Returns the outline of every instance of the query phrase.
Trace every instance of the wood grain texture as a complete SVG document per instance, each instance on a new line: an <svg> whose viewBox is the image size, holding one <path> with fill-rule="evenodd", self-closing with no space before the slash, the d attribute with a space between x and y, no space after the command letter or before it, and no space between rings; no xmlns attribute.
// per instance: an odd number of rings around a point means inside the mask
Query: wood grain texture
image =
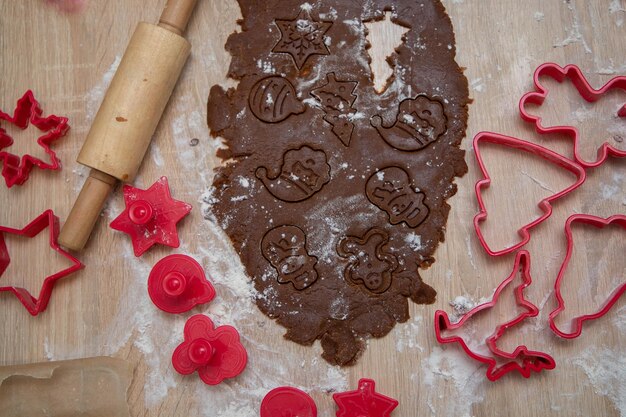
<svg viewBox="0 0 626 417"><path fill-rule="evenodd" d="M240 15L235 0L205 0L199 2L186 33L193 50L134 184L145 189L163 174L168 176L174 198L195 204L191 215L178 226L183 244L180 249L154 248L136 262L127 236L109 229L107 224L121 211L122 199L118 189L80 257L88 268L58 283L46 312L33 319L12 295L0 293L0 366L105 354L127 359L137 366L128 398L133 416L211 415L214 404L242 401L251 412L231 415L252 416L259 405L254 396L240 397L239 392L264 379L307 388L317 402L321 417L335 415L331 395L310 384L328 369L314 364L320 347L306 348L282 340L283 329L258 313L234 324L241 329L251 357L246 378L216 388L204 387L197 377L179 377L167 363L181 336L185 317L170 317L150 307L128 322L122 312L144 304L147 294L144 284L150 267L166 254L184 252L197 258L214 276L243 270L229 260L211 257L210 250L228 251L223 236L208 230L198 200L211 181L216 145L204 123L208 91L215 82L227 85L226 75L230 58L222 47ZM439 292L435 306L411 306L411 320L381 340L373 340L358 364L346 371L352 388L360 377L373 377L380 391L401 401L393 416L469 415L484 416L621 415L613 400L623 394L624 375L611 360L623 360L626 339L623 298L605 318L586 327L580 339L563 343L546 328L548 312L555 307L550 291L564 255L565 242L563 226L569 213L582 212L605 216L626 212L625 161L615 159L590 172L584 186L558 203L551 218L535 230L529 246L534 283L526 295L543 309L540 317L503 341L503 347L515 347L519 342L554 355L558 368L527 380L511 374L495 384L487 381L483 372L453 346L439 347L431 325L435 309L453 310L448 303L460 294L476 300L488 296L512 268L513 255L491 260L480 247L471 222L477 210L473 186L480 174L471 150L466 154L470 172L458 182L459 192L453 199L445 243L436 251L436 262L422 277ZM0 224L21 227L48 207L64 220L88 172L74 162L102 97L107 79L139 21L157 22L165 0L89 0L79 11L67 12L49 2L0 0L0 109L11 112L17 99L30 87L45 112L70 117L71 131L53 147L64 164L62 172L33 171L27 183L9 190L0 185ZM525 1L523 7L515 0L445 0L457 36L457 60L466 70L474 102L470 109L469 139L483 129L524 138L571 156L571 144L565 139L540 137L518 116L518 99L531 88L534 68L546 61L578 64L596 88L616 74L626 74L626 1ZM513 158L495 148L487 156L493 177L506 178L489 191L486 202L495 206L493 235L500 240L514 237L515 220L532 214L541 193L567 182L534 159ZM609 235L580 231L580 252L571 276L573 302L583 311L596 306L613 282L604 278L603 270L619 278L624 276L624 240L612 231ZM41 240L15 243L11 278L35 288L48 269L60 264ZM218 282L217 289L223 308L252 308L252 301L238 299L237 294ZM150 345L145 336L152 326L161 326L161 345ZM166 380L164 392L155 403L153 387ZM614 374L614 378L596 378L594 371ZM35 152L27 146L15 145L16 152ZM219 311L210 308L197 311L216 315ZM192 138L200 139L197 146L188 145ZM523 181L515 195L509 192ZM577 109L560 109L568 115Z"/></svg>

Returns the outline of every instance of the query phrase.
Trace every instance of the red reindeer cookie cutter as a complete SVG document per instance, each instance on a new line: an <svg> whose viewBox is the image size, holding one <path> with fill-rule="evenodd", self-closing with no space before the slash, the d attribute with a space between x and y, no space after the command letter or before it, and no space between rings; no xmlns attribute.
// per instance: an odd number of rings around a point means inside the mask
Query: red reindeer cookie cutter
<svg viewBox="0 0 626 417"><path fill-rule="evenodd" d="M526 104L542 105L548 94L548 90L541 84L540 77L547 76L560 83L567 79L571 81L581 96L588 102L592 103L597 101L606 93L611 90L622 90L626 93L626 77L622 76L613 78L600 89L596 90L590 85L578 67L574 65L569 65L562 67L553 63L546 63L537 68L534 74L534 83L536 91L525 94L520 101L519 106L521 117L526 121L535 124L535 128L538 134L557 133L564 134L573 139L574 155L575 161L586 168L596 167L604 162L609 154L618 157L626 157L626 150L620 150L612 146L608 142L604 142L598 150L596 161L587 162L579 154L580 135L578 129L572 126L563 126L545 127L541 124L542 118L531 114L526 109ZM618 110L617 117L626 118L626 104Z"/></svg>
<svg viewBox="0 0 626 417"><path fill-rule="evenodd" d="M525 345L519 346L511 353L504 352L497 347L497 342L507 329L515 326L528 318L535 317L539 314L538 308L524 297L523 291L533 282L530 273L530 255L526 250L522 250L517 253L512 273L496 289L491 301L478 305L468 312L457 323L451 323L447 313L441 310L436 311L434 323L436 338L440 344L458 343L469 357L488 365L486 375L489 380L496 381L509 372L518 371L524 378L529 378L532 371L539 372L543 369L554 369L555 365L554 359L546 353L529 350ZM515 290L516 303L525 310L514 318L497 326L493 334L486 339L486 345L494 356L490 357L482 354L471 349L461 336L443 337L442 332L446 330L455 330L464 326L467 321L477 314L490 309L496 305L502 292L516 277L520 269L523 282ZM498 359L507 361L504 365L498 366ZM521 364L516 360L521 360Z"/></svg>
<svg viewBox="0 0 626 417"><path fill-rule="evenodd" d="M239 334L236 329L230 326L220 326L216 328L211 320L205 315L200 314L192 316L186 323L184 330L184 342L175 349L172 358L172 363L177 372L186 376L197 371L202 381L209 385L217 385L225 379L237 376L245 369L247 362L247 353L240 341Z"/></svg>
<svg viewBox="0 0 626 417"><path fill-rule="evenodd" d="M1 150L10 146L15 142L0 126L0 161L2 161L2 175L8 188L17 185L22 185L28 178L32 167L37 165L40 169L55 170L60 169L60 162L55 153L50 147L53 142L65 135L69 129L68 118L54 115L42 117L42 110L30 89L18 101L12 117L0 110L0 121L5 121L14 125L23 130L27 128L29 124L36 126L39 130L45 133L37 139L38 143L50 157L50 163L45 162L31 155L26 154L21 157L6 151Z"/></svg>
<svg viewBox="0 0 626 417"><path fill-rule="evenodd" d="M586 179L586 173L582 167L570 160L548 149L530 142L515 138L491 132L481 132L475 136L473 144L477 162L484 178L475 184L475 191L480 211L474 218L474 226L481 245L492 257L510 253L526 245L530 239L529 230L547 219L552 213L552 202L578 188ZM494 250L490 248L483 235L480 228L481 223L485 221L488 215L482 196L482 190L489 187L492 181L485 167L481 154L480 145L486 142L506 146L528 152L536 155L573 173L577 178L575 183L555 194L545 198L539 202L538 207L545 213L517 231L522 239L519 243L501 250Z"/></svg>
<svg viewBox="0 0 626 417"><path fill-rule="evenodd" d="M565 257L557 276L555 283L555 296L557 300L558 307L549 314L549 323L550 327L554 333L563 338L572 339L577 337L581 334L583 323L589 320L594 320L603 316L608 312L619 299L626 290L626 281L616 288L609 297L601 308L595 313L583 315L573 318L571 324L571 331L567 332L560 330L555 323L555 319L565 308L565 303L561 293L561 284L573 253L574 243L572 232L572 224L577 223L588 225L598 228L603 228L609 225L614 224L618 225L626 230L626 215L615 215L605 219L604 218L583 214L575 214L568 218L565 225L565 232L567 240L567 248Z"/></svg>
<svg viewBox="0 0 626 417"><path fill-rule="evenodd" d="M57 272L45 278L38 297L36 298L32 295L24 288L9 286L1 286L0 291L10 291L18 298L31 315L35 316L46 309L53 289L56 281L84 267L80 261L65 251L58 245L57 240L59 229L58 219L54 214L52 210L46 210L22 229L17 229L0 226L0 278L9 266L10 260L10 255L3 235L10 234L31 238L37 235L42 231L47 228L49 229L49 244L52 249L67 259L72 262L72 266Z"/></svg>

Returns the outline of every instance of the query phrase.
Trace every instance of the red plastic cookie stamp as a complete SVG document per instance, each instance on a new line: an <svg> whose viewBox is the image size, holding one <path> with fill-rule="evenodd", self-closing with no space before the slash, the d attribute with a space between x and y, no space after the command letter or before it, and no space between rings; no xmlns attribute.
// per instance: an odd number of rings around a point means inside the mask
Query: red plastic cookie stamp
<svg viewBox="0 0 626 417"><path fill-rule="evenodd" d="M594 216L583 214L576 214L569 217L566 222L565 228L565 232L567 240L567 248L565 257L557 276L555 283L555 296L557 300L558 307L550 313L549 318L550 327L554 333L563 338L570 339L577 337L582 333L583 322L597 319L605 315L619 299L626 290L626 280L614 290L599 310L593 313L572 318L570 331L565 331L558 328L555 322L555 318L565 309L565 302L561 293L561 287L563 279L573 253L574 243L572 232L572 225L578 223L598 228L602 228L614 224L622 227L626 233L626 215L615 215L606 219Z"/></svg>
<svg viewBox="0 0 626 417"><path fill-rule="evenodd" d="M564 196L579 187L586 179L586 172L581 166L553 151L527 141L491 132L480 132L474 139L474 147L476 158L484 179L477 182L475 186L475 191L480 211L474 218L474 226L481 245L492 256L497 256L507 254L519 249L528 243L530 239L530 230L548 218L552 212L552 202ZM490 247L481 231L481 225L487 218L488 214L482 196L482 190L488 188L492 181L485 167L481 154L481 147L483 143L490 143L505 146L534 154L549 162L567 170L576 176L576 181L566 188L551 196L545 198L539 202L538 207L545 213L538 218L518 229L518 233L521 239L517 244L501 249L494 249Z"/></svg>
<svg viewBox="0 0 626 417"><path fill-rule="evenodd" d="M575 161L586 168L595 167L603 163L609 155L620 157L626 157L626 150L621 150L612 146L607 142L603 143L597 152L597 159L593 161L586 161L579 155L580 142L581 138L578 129L572 126L560 126L546 127L542 125L542 119L529 113L526 109L526 104L542 105L550 92L541 84L540 78L545 76L553 79L559 83L570 80L584 100L591 103L598 101L603 95L612 90L621 90L626 92L626 77L622 76L613 78L600 89L596 90L590 85L578 67L574 65L569 65L562 67L553 63L546 63L537 68L534 75L535 92L528 93L521 98L519 106L521 117L526 121L534 124L538 134L558 133L563 134L573 139L574 155ZM617 111L617 117L623 118L626 124L626 104Z"/></svg>
<svg viewBox="0 0 626 417"><path fill-rule="evenodd" d="M391 413L399 404L397 400L378 393L375 389L375 380L362 378L359 381L357 390L334 394L333 399L339 408L336 413L336 417L389 417Z"/></svg>
<svg viewBox="0 0 626 417"><path fill-rule="evenodd" d="M143 190L124 184L124 197L126 208L118 217L111 222L110 227L128 234L132 240L135 256L139 257L147 250L155 244L159 243L168 246L177 248L180 244L176 227L177 223L191 211L192 205L173 199L170 193L167 179L164 175L147 190Z"/></svg>
<svg viewBox="0 0 626 417"><path fill-rule="evenodd" d="M488 365L486 375L489 380L496 381L509 372L517 371L526 378L530 377L532 371L538 372L544 369L554 369L555 365L554 359L546 353L529 350L526 346L518 346L511 354L501 350L497 347L497 342L506 330L517 325L527 319L538 315L539 311L537 307L525 298L523 292L532 282L530 271L530 256L527 251L522 250L517 253L512 273L495 290L492 300L475 307L467 313L457 323L451 323L447 313L440 310L436 311L434 324L436 337L439 343L445 344L452 343L458 343L469 357ZM524 311L505 323L498 325L493 334L486 339L486 344L492 356L487 356L470 347L461 336L455 335L448 337L443 336L443 331L454 331L463 327L475 316L492 308L497 304L501 294L508 285L517 277L521 271L522 283L515 288L515 294L516 302Z"/></svg>
<svg viewBox="0 0 626 417"><path fill-rule="evenodd" d="M17 185L22 185L28 178L33 166L48 170L56 170L60 168L60 162L55 153L51 148L51 144L66 134L69 129L68 118L52 115L42 117L42 110L30 89L18 101L12 117L0 110L0 160L2 164L2 175L8 188ZM14 141L1 126L3 120L23 130L31 124L37 127L44 134L37 139L38 143L50 157L50 162L45 162L40 159L28 154L20 156L2 150L13 145Z"/></svg>
<svg viewBox="0 0 626 417"><path fill-rule="evenodd" d="M3 226L0 226L0 278L9 266L10 260L10 255L4 237L7 234L17 235L29 238L34 237L47 228L49 229L49 244L52 249L70 261L72 265L45 278L42 285L39 295L37 298L32 295L24 288L8 286L1 286L0 291L10 291L18 298L31 315L35 316L46 309L55 283L60 279L83 268L83 264L77 259L64 250L58 245L57 240L59 230L58 219L54 214L52 210L47 210L22 229L15 229Z"/></svg>
<svg viewBox="0 0 626 417"><path fill-rule="evenodd" d="M240 341L239 334L236 329L230 326L222 326L215 328L213 322L206 316L200 314L192 316L186 323L184 330L184 342L175 349L172 358L173 365L177 372L186 376L197 371L202 381L209 385L217 385L225 379L237 376L245 369L247 362L247 353Z"/></svg>
<svg viewBox="0 0 626 417"><path fill-rule="evenodd" d="M214 299L216 293L212 285L207 280L203 269L200 264L190 257L182 254L174 254L161 259L153 268L148 279L148 292L151 299L156 306L163 311L176 314L188 311L197 305L207 303Z"/></svg>
<svg viewBox="0 0 626 417"><path fill-rule="evenodd" d="M301 417L317 417L317 410L314 400L306 393L296 388L290 387L279 387L270 391L264 398L261 404L260 411L260 417L284 417L288 416Z"/></svg>

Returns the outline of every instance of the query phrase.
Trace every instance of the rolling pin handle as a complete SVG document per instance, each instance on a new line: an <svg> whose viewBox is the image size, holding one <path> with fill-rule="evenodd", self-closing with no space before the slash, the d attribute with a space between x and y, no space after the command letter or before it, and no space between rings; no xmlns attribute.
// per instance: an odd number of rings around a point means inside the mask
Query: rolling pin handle
<svg viewBox="0 0 626 417"><path fill-rule="evenodd" d="M160 18L158 26L162 27L175 33L182 36L186 29L189 20L196 4L197 0L168 0Z"/></svg>
<svg viewBox="0 0 626 417"><path fill-rule="evenodd" d="M85 182L79 195L64 225L58 238L58 243L67 248L75 251L79 251L83 249L102 210L105 203L117 183L117 178L92 168L89 176Z"/></svg>

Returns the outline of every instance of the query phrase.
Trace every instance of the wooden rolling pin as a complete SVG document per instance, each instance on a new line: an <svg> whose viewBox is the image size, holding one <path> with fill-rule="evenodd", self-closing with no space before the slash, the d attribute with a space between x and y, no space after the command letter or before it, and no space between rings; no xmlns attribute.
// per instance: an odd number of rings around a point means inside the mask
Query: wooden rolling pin
<svg viewBox="0 0 626 417"><path fill-rule="evenodd" d="M80 163L92 169L61 231L58 240L61 245L73 250L81 250L85 246L105 202L118 181L130 182L134 179L191 49L190 43L182 36L185 30L197 0L168 0L158 24L154 25L142 22L136 28L77 159Z"/></svg>

